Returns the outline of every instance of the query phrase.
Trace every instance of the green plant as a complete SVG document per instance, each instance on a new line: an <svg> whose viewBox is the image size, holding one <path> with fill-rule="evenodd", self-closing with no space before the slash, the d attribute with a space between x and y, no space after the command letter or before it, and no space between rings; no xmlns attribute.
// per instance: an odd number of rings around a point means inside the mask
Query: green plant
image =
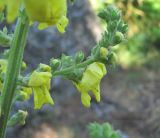
<svg viewBox="0 0 160 138"><path fill-rule="evenodd" d="M158 68L159 68L160 64L160 55L159 41L160 39L160 15L159 17L160 11L160 0L105 0L100 2L97 0L96 4L94 3L95 1L90 0L93 5L97 6L96 11L100 9L104 8L105 5L112 4L114 3L116 6L120 8L123 14L123 19L127 22L129 26L128 34L127 38L129 39L125 43L120 45L116 50L116 52L119 58L119 63L122 67L127 68L147 66Z"/></svg>
<svg viewBox="0 0 160 138"><path fill-rule="evenodd" d="M112 126L108 123L100 124L96 123L92 123L88 125L88 130L90 138L120 138L120 134L112 128Z"/></svg>
<svg viewBox="0 0 160 138"><path fill-rule="evenodd" d="M26 43L27 33L29 29L29 22L39 21L38 29L44 29L54 24L60 32L64 33L66 27L68 23L68 20L66 16L67 8L66 0L54 1L56 0L46 1L42 1L37 4L37 0L34 1L30 0L25 0L15 4L15 1L11 0L6 1L0 1L1 21L5 18L4 14L7 10L7 15L6 17L8 22L13 22L18 15L18 19L16 28L13 34L8 34L6 27L0 33L0 45L4 46L9 48L2 55L0 62L0 89L1 93L0 98L0 138L4 138L7 126L12 126L25 123L25 119L27 115L27 111L20 110L12 116L10 116L10 111L12 107L17 100L21 102L29 100L30 96L34 93L34 108L39 109L45 104L55 105L49 91L50 89L50 82L53 77L53 80L56 76L60 76L69 80L77 87L81 94L81 98L83 106L89 107L90 105L91 98L88 92L92 91L95 97L98 102L100 101L100 82L103 76L107 73L106 66L114 65L115 63L116 54L112 51L112 47L122 42L125 37L125 34L127 30L127 25L123 21L121 17L121 12L113 6L109 6L105 9L99 13L99 17L103 19L107 24L106 29L102 36L102 39L98 42L96 46L92 48L91 55L85 58L83 52L78 52L73 56L69 56L62 54L61 58L58 59L52 58L49 65L41 64L33 71L25 75L21 72L24 72L26 67L25 63L22 61L23 57L24 50ZM56 16L56 18L52 17Z"/></svg>

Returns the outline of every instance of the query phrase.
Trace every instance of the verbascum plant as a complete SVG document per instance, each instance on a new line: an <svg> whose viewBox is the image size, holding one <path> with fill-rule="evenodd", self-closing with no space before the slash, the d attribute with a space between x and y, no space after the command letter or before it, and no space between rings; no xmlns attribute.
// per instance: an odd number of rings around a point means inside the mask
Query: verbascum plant
<svg viewBox="0 0 160 138"><path fill-rule="evenodd" d="M5 138L5 135L7 126L12 126L20 124L24 125L27 115L27 111L18 110L16 114L10 115L10 112L15 102L17 101L21 102L28 101L33 94L34 98L34 109L41 109L45 104L54 105L54 101L52 97L50 92L51 84L51 80L59 76L66 79L70 80L80 93L81 97L82 104L86 107L91 107L91 97L89 93L90 91L95 97L98 103L100 100L100 83L102 79L107 73L107 67L114 65L116 61L116 55L111 48L121 42L125 39L125 34L127 30L127 25L123 21L121 16L121 12L113 6L109 6L103 10L99 13L99 17L103 19L107 24L106 29L102 36L102 39L91 50L91 56L85 57L83 52L79 51L73 56L68 56L63 54L60 58L56 59L53 57L50 61L50 65L41 64L34 70L24 76L24 72L27 67L23 60L24 49L26 44L27 35L30 25L37 21L39 24L39 29L44 29L51 26L56 26L58 30L63 34L68 23L67 12L67 4L66 0L57 0L59 1L51 0L42 1L34 0L0 0L0 21L7 20L10 24L18 18L17 23L15 30L13 34L8 33L7 28L4 28L0 33L0 45L4 47L9 47L1 54L0 65L0 134L0 138Z"/></svg>

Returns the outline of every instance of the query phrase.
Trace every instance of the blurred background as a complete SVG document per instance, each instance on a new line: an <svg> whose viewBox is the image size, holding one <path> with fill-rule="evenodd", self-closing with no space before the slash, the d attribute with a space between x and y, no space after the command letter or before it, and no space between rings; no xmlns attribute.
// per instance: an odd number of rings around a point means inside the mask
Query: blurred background
<svg viewBox="0 0 160 138"><path fill-rule="evenodd" d="M68 15L70 22L66 32L64 35L60 34L54 27L46 30L40 31L34 26L31 27L28 38L27 46L25 52L24 60L28 66L28 72L36 68L39 63L48 63L52 57L60 57L62 52L69 55L74 55L75 51L82 50L86 55L86 56L90 54L90 50L101 37L101 33L103 32L104 24L97 18L97 12L108 4L114 4L122 10L123 18L129 26L129 29L126 41L120 45L116 46L115 50L118 56L117 66L109 68L107 76L102 80L101 87L101 93L102 99L100 103L96 103L93 98L91 108L87 109L81 105L80 95L71 82L58 78L53 79L51 92L55 102L55 106L53 107L46 105L40 110L35 111L33 108L33 97L29 102L23 103L16 103L14 109L15 111L20 108L28 111L29 115L24 126L19 126L8 129L7 137L10 138L89 138L87 134L86 127L90 122L97 122L101 123L105 122L109 122L122 133L122 138L160 138L160 56L160 0L76 0L75 5L69 4ZM9 27L12 32L15 25Z"/></svg>

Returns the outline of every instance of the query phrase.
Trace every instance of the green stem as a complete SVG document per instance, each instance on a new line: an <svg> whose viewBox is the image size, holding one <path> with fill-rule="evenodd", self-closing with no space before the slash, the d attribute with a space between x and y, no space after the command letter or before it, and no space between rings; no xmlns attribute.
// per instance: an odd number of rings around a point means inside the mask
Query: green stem
<svg viewBox="0 0 160 138"><path fill-rule="evenodd" d="M2 110L0 120L0 138L5 138L5 134L7 126L7 122L9 117L10 111L12 104L12 102L14 95L16 87L17 80L19 75L22 61L24 50L26 42L27 33L29 28L29 21L27 16L24 11L21 11L21 14L18 20L13 38L12 42L11 43L10 56L9 54L8 65L7 70L5 78L4 85L2 92L2 103L1 107Z"/></svg>
<svg viewBox="0 0 160 138"><path fill-rule="evenodd" d="M52 76L55 76L67 74L71 72L76 68L81 68L86 66L96 61L95 58L90 58L92 59L88 59L88 60L78 64L77 65L66 68L59 71L56 71L52 73Z"/></svg>

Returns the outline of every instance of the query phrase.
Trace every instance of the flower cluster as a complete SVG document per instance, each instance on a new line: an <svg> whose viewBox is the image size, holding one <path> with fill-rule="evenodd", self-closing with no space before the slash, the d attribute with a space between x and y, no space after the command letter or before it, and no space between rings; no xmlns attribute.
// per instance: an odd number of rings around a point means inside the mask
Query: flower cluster
<svg viewBox="0 0 160 138"><path fill-rule="evenodd" d="M59 59L52 59L50 63L52 63L50 65L52 69L52 75L55 76L60 75L65 78L71 80L81 94L81 100L83 105L87 107L90 107L91 99L91 95L90 97L89 92L92 92L98 103L100 100L100 83L102 78L107 74L107 69L105 68L116 64L117 57L115 53L112 48L114 46L122 42L125 38L125 34L127 30L127 26L123 21L121 16L121 12L113 6L108 6L107 8L99 13L99 17L101 17L107 24L106 30L105 31L102 36L102 38L95 47L93 47L91 51L91 55L85 60L84 55L82 52L77 52L75 56L67 56L63 54L61 58Z"/></svg>
<svg viewBox="0 0 160 138"><path fill-rule="evenodd" d="M80 93L81 97L82 104L86 107L90 107L91 103L91 96L89 92L93 94L97 102L101 100L100 85L102 79L107 73L107 67L113 66L115 63L117 58L115 53L112 48L114 46L122 42L125 38L125 34L127 30L127 25L123 21L121 17L121 13L114 6L109 6L98 15L107 23L106 29L102 36L102 39L91 49L91 53L86 59L83 52L78 52L73 56L68 56L64 54L58 59L52 58L50 61L50 65L40 64L37 69L36 69L30 73L25 75L20 72L18 79L16 83L16 89L12 103L19 101L21 102L29 100L29 99L33 93L34 99L34 108L39 109L46 104L54 105L54 102L52 98L50 93L51 83L51 79L57 77L55 76L60 76L66 79L70 80ZM28 17L25 16L27 20L30 19L30 23L35 21L39 22L39 28L42 29L55 24L60 32L64 32L66 27L68 23L68 20L66 16L67 12L67 5L66 0L48 0L44 1L32 0L0 0L0 12L6 8L7 14L7 18L8 22L13 22L17 16L23 17L24 8ZM8 57L11 51L7 50L3 53L3 57L0 61L0 91L2 91L2 87L5 87L5 85L3 86L5 76L7 76L7 65L9 65L10 61ZM26 118L27 112L19 110L18 112L11 117L8 124L10 125L14 125L18 123L23 124ZM7 30L5 29L2 31L0 31L0 45L7 46L14 40L12 34L8 34ZM3 91L0 96L0 116L1 114L1 101L3 98ZM21 66L21 71L27 67L23 62ZM18 12L19 8L23 9L20 13ZM113 133L113 136L116 136L116 133Z"/></svg>

